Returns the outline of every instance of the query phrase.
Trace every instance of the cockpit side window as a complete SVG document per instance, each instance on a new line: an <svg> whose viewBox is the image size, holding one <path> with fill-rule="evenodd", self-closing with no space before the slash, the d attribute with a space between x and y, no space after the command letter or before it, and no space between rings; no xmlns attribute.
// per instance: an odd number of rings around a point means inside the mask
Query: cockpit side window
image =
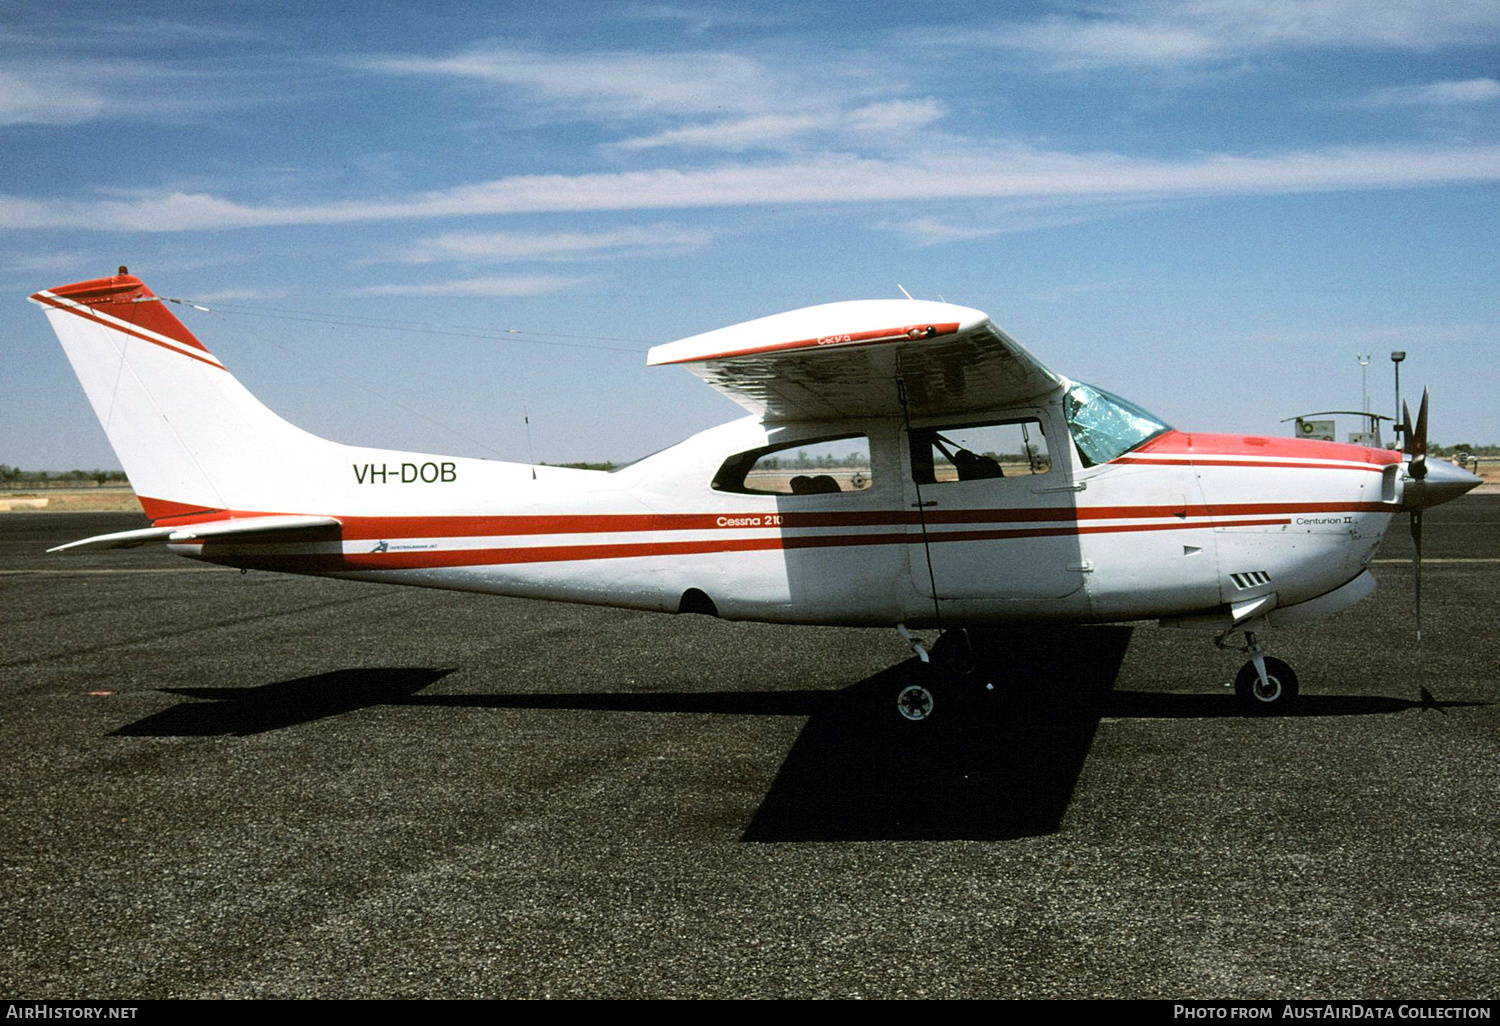
<svg viewBox="0 0 1500 1026"><path fill-rule="evenodd" d="M1026 419L998 422L915 428L910 431L912 474L917 484L940 484L948 482L1026 476L1048 473L1052 466L1040 420Z"/></svg>
<svg viewBox="0 0 1500 1026"><path fill-rule="evenodd" d="M1169 426L1145 410L1112 394L1085 384L1076 383L1064 395L1064 412L1076 447L1086 467L1106 463L1170 430Z"/></svg>
<svg viewBox="0 0 1500 1026"><path fill-rule="evenodd" d="M865 435L846 435L833 438L804 440L748 451L731 457L721 466L712 483L714 490L747 494L798 495L848 493L868 490L872 483L869 440Z"/></svg>

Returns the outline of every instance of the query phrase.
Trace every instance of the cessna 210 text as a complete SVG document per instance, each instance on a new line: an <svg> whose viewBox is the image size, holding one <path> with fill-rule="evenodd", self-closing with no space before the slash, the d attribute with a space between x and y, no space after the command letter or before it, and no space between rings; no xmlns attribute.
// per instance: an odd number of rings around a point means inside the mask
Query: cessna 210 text
<svg viewBox="0 0 1500 1026"><path fill-rule="evenodd" d="M161 540L180 555L229 566L791 624L896 626L925 664L929 653L907 628L943 628L943 648L961 654L965 627L1033 621L1080 623L1153 619L1241 636L1247 656L1236 689L1252 710L1284 709L1298 691L1290 666L1263 655L1258 635L1267 627L1342 610L1375 588L1367 567L1394 514L1409 511L1417 534L1422 510L1478 485L1476 476L1425 457L1426 399L1405 453L1307 440L1182 432L1103 390L1057 375L975 309L910 299L840 302L767 317L652 348L649 364L685 366L752 413L609 473L337 445L293 427L256 400L139 280L122 273L36 293L154 527L71 542L60 549L123 547ZM901 688L896 707L911 720L928 715L939 674L922 674Z"/></svg>

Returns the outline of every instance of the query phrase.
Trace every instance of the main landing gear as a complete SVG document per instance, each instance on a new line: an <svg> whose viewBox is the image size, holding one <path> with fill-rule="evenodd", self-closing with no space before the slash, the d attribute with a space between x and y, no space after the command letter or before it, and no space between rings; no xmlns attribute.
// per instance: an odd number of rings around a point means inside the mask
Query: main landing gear
<svg viewBox="0 0 1500 1026"><path fill-rule="evenodd" d="M1282 660L1265 656L1256 631L1243 629L1245 644L1241 646L1229 646L1224 640L1232 631L1226 633L1215 639L1215 644L1221 648L1237 647L1250 658L1237 673L1234 684L1237 698L1245 712L1252 715L1272 715L1285 714L1295 703L1298 693L1298 678L1290 666Z"/></svg>
<svg viewBox="0 0 1500 1026"><path fill-rule="evenodd" d="M909 683L901 687L896 697L896 707L899 714L908 721L917 722L924 720L931 716L937 704L931 680L921 683Z"/></svg>
<svg viewBox="0 0 1500 1026"><path fill-rule="evenodd" d="M962 629L945 631L930 647L922 640L911 634L904 624L898 624L896 630L920 661L913 676L901 685L896 694L896 710L905 721L916 722L926 720L940 709L945 716L963 704L963 699L980 690L993 691L994 683L980 679L978 673L979 663L967 631Z"/></svg>

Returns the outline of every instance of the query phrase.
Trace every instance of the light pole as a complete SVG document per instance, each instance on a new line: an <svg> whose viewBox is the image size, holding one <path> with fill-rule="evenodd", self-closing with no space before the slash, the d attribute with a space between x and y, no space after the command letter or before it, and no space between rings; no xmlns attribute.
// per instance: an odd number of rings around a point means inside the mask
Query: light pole
<svg viewBox="0 0 1500 1026"><path fill-rule="evenodd" d="M1401 408L1400 375L1400 365L1406 356L1405 351L1392 351L1390 357L1394 365L1395 379L1395 395L1396 403L1395 407L1394 432L1400 447L1404 445L1402 413Z"/></svg>

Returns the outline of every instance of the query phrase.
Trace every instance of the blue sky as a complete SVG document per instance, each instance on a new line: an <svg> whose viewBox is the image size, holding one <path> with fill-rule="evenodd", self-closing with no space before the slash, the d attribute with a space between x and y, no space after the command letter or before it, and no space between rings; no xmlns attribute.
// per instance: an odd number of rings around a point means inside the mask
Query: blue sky
<svg viewBox="0 0 1500 1026"><path fill-rule="evenodd" d="M647 346L804 304L910 294L980 307L1058 371L1124 394L1181 428L1282 434L1292 413L1360 405L1359 353L1369 353L1372 406L1391 412L1391 349L1404 349L1403 393L1433 386L1432 437L1441 442L1500 442L1494 398L1500 354L1500 1L1151 0L1131 3L893 4L90 4L0 4L0 287L0 462L53 469L118 466L29 292L130 267L158 292L211 307L179 315L268 405L305 428L341 441L520 460L632 459L739 413L681 368L645 368Z"/></svg>

